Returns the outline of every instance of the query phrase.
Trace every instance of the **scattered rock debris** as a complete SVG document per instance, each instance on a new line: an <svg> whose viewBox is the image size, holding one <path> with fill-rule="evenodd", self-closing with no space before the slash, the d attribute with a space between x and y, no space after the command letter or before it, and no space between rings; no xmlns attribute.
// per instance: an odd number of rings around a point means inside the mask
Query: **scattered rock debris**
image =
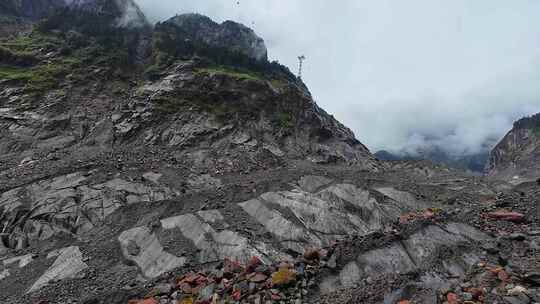
<svg viewBox="0 0 540 304"><path fill-rule="evenodd" d="M229 303L304 303L316 279L327 259L327 250L322 250L311 249L299 258L293 261L281 261L268 266L257 257L252 257L247 264L243 265L235 260L225 259L211 269L203 270L196 272L189 272L174 279L172 283L163 283L156 286L142 299L131 299L127 304L170 303L185 304L189 303L206 304Z"/></svg>

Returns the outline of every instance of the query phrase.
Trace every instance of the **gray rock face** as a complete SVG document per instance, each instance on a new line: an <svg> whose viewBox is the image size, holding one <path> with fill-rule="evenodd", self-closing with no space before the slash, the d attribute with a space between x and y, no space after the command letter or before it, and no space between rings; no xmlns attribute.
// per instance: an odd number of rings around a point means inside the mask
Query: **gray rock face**
<svg viewBox="0 0 540 304"><path fill-rule="evenodd" d="M155 277L182 265L187 262L196 263L208 263L228 258L245 263L253 256L259 257L262 261L273 262L290 257L283 251L291 250L301 254L308 248L326 246L332 242L349 235L356 234L362 235L381 228L394 219L386 210L385 204L379 203L368 191L349 184L339 184L323 187L331 181L318 176L306 176L299 181L299 185L316 185L321 189L314 193L299 190L263 193L260 197L239 204L236 213L247 215L251 221L260 225L264 231L271 235L272 239L265 241L254 239L234 230L235 222L229 217L224 216L219 210L207 210L160 219L161 229L153 234L147 227L136 227L122 233L119 238L124 257L135 262L146 277ZM173 231L176 235L175 242L192 244L198 250L194 260L190 261L183 257L177 257L166 252L160 242L164 235ZM401 201L396 201L395 206L403 205ZM366 272L358 269L358 275ZM358 212L350 212L356 208ZM349 276L350 282L354 279Z"/></svg>
<svg viewBox="0 0 540 304"><path fill-rule="evenodd" d="M278 158L299 157L318 163L327 163L344 162L363 165L370 170L378 170L380 166L371 155L368 149L355 139L352 131L341 124L317 106L310 97L298 95L300 91L293 87L287 87L278 92L273 92L270 82L244 81L240 84L226 73L212 72L205 75L194 73L195 66L190 61L179 65L162 78L143 85L139 93L141 99L157 100L168 97L174 89L205 95L207 91L202 84L209 83L215 90L236 96L234 101L228 101L222 105L225 109L252 107L263 108L271 106L266 100L276 100L284 105L272 105L273 108L284 107L291 107L302 114L294 118L295 126L289 133L284 132L283 136L275 129L280 127L276 126L275 109L269 112L259 111L253 115L251 119L236 122L233 116L224 121L206 113L181 112L175 115L171 121L164 121L162 125L154 128L146 128L144 140L146 144L165 144L169 146L181 148L199 145L219 149L239 149L243 154L260 153L270 153ZM117 128L126 129L125 135L137 134L139 126L149 122L154 117L146 115L152 112L149 108L142 113L130 117L126 115L116 123ZM257 87L256 93L252 94L252 85ZM149 103L144 103L147 108Z"/></svg>
<svg viewBox="0 0 540 304"><path fill-rule="evenodd" d="M426 207L427 203L417 199L411 193L388 186L384 187L365 188L315 175L307 175L299 179L292 190L266 192L250 200L234 204L223 210L212 209L168 214L161 213L149 222L141 212L141 217L111 234L121 257L113 257L107 262L118 263L118 270L127 267L141 279L153 279L187 265L204 265L230 259L246 263L255 256L265 263L289 260L311 248L327 246L350 235L367 236L374 232L385 231L396 219L398 215ZM402 274L421 270L449 247L464 248L440 262L440 268L452 275L462 275L468 266L478 261L479 255L472 244L491 240L484 233L464 224L451 222L439 225L428 225L417 228L400 241L393 241L383 246L360 251L351 259L331 266L337 274L324 277L320 289L324 295L339 288L355 286L364 278L388 274ZM141 172L139 181L135 182L119 177L97 181L94 175L87 173L76 173L30 184L3 194L1 206L7 216L24 207L33 206L36 214L47 211L59 222L63 213L75 217L79 214L72 209L85 210L86 198L94 198L100 208L95 218L103 219L116 212L119 206L131 206L136 210L139 202L151 202L173 197L176 192L160 184L169 177L157 170ZM50 283L83 277L87 269L96 267L93 252L97 248L111 245L104 239L106 243L90 244L84 248L73 246L49 251L46 258L29 254L0 259L0 284L7 284L30 267L54 258L55 262L46 270L42 270L23 289L30 294L43 292ZM86 229L79 230L73 225L72 231L84 237L97 229L94 221L89 221ZM428 284L441 284L437 273L426 274L421 278ZM59 228L50 222L42 221L54 234ZM28 223L35 221L32 211ZM26 230L16 230L23 235Z"/></svg>
<svg viewBox="0 0 540 304"><path fill-rule="evenodd" d="M59 9L67 7L76 10L80 10L97 14L115 14L115 19L112 25L122 28L138 28L145 27L149 25L144 15L135 2L131 0L115 0L111 1L97 0L23 0L19 1L15 0L6 0L0 3L0 15L8 15L28 19L34 21L50 15Z"/></svg>
<svg viewBox="0 0 540 304"><path fill-rule="evenodd" d="M186 260L185 258L175 256L166 252L160 243L155 234L153 234L145 227L139 227L123 232L118 238L121 245L123 254L126 259L134 261L140 268L143 274L149 278L154 278L165 272L178 268L184 265Z"/></svg>
<svg viewBox="0 0 540 304"><path fill-rule="evenodd" d="M172 189L154 184L146 184L130 182L119 178L115 178L102 183L92 183L87 174L77 172L21 187L0 194L0 218L4 219L2 230L5 235L4 240L0 239L0 244L12 248L23 249L31 243L47 239L59 233L73 233L78 234L89 231L120 207L143 202L158 201L174 197L175 193ZM24 220L15 220L25 213Z"/></svg>
<svg viewBox="0 0 540 304"><path fill-rule="evenodd" d="M46 16L56 9L64 5L64 0L3 0L0 4L0 15L4 15L13 16L31 19L32 20L36 20Z"/></svg>
<svg viewBox="0 0 540 304"><path fill-rule="evenodd" d="M85 270L88 266L83 260L82 254L78 247L72 246L74 247L68 247L61 250L56 253L58 256L52 266L40 277L37 280L30 288L27 293L30 293L35 291L46 285L50 282L56 280L60 280L77 277L81 272ZM48 258L52 258L51 254Z"/></svg>
<svg viewBox="0 0 540 304"><path fill-rule="evenodd" d="M167 22L178 26L184 34L186 39L202 42L212 47L224 48L234 52L238 52L256 60L267 60L267 50L263 39L257 36L254 31L243 25L232 21L227 21L220 24L216 23L206 16L195 14L185 14L171 18Z"/></svg>
<svg viewBox="0 0 540 304"><path fill-rule="evenodd" d="M491 152L489 162L486 167L486 173L491 176L509 181L516 184L537 179L540 175L540 168L538 165L540 162L540 135L539 128L535 123L535 119L537 122L540 113L530 118L524 118L516 122L513 129L509 131L501 141L495 146Z"/></svg>
<svg viewBox="0 0 540 304"><path fill-rule="evenodd" d="M300 179L299 184L300 188L304 191L313 193L320 189L322 187L328 185L332 182L332 180L324 177L311 175L309 176L305 176Z"/></svg>
<svg viewBox="0 0 540 304"><path fill-rule="evenodd" d="M216 231L210 224L216 224L216 221L225 221L218 211L212 210L211 213L205 212L200 212L197 214L190 214L164 219L161 222L164 229L179 229L185 238L189 239L200 251L198 258L198 262L205 263L230 258L244 263L248 261L250 257L255 256L266 259L265 256L271 254L262 243L258 244L232 231L228 230Z"/></svg>
<svg viewBox="0 0 540 304"><path fill-rule="evenodd" d="M474 243L489 240L490 237L467 225L458 223L450 223L442 227L434 226L428 226L418 231L402 241L396 241L384 247L371 250L363 253L344 267L338 276L329 276L321 286L322 292L331 292L340 287L351 287L367 276L376 276L394 273L406 273L416 270L431 270L425 268L433 258L446 248L454 248L458 246L464 246L471 249L455 256L449 256L447 261L442 261L443 268L450 274L463 273L464 269L480 261L480 253L474 251Z"/></svg>
<svg viewBox="0 0 540 304"><path fill-rule="evenodd" d="M136 3L132 0L111 0L113 1L105 0L64 0L66 5L72 9L85 11L95 14L114 14L115 18L113 25L120 28L127 28L131 29L145 27L149 25L148 21Z"/></svg>

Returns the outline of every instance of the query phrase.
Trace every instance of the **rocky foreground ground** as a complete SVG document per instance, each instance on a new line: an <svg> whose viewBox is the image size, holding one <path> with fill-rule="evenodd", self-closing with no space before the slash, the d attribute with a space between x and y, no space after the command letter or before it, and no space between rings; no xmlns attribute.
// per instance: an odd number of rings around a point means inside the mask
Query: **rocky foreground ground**
<svg viewBox="0 0 540 304"><path fill-rule="evenodd" d="M71 206L65 202L75 192L87 191L97 205L103 214L110 213L99 226L40 242L28 248L19 248L4 256L1 285L7 296L5 302L15 303L341 303L534 303L539 301L540 233L538 202L539 187L535 182L512 189L504 183L489 184L450 171L420 163L398 163L377 174L339 166L320 167L301 162L274 169L233 175L215 176L205 189L183 194L164 184L168 177L157 170L143 173L139 178L117 175L104 182L93 180L91 173L79 173L27 185L25 191L44 191L32 193L60 208L59 216L69 213ZM129 202L124 206L114 206L113 200Z"/></svg>

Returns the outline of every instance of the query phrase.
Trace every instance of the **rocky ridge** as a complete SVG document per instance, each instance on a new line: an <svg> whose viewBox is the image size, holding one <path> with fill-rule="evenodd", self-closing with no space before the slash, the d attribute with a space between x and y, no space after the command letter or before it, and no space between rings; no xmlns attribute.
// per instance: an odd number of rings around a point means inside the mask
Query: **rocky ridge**
<svg viewBox="0 0 540 304"><path fill-rule="evenodd" d="M263 61L267 61L267 50L263 39L259 37L249 28L241 24L231 21L226 21L221 24L217 23L205 16L197 14L184 14L173 17L164 23L175 26L181 34L177 33L175 38L180 44L183 41L191 41L204 43L206 48L214 48L229 49L232 51L239 52L254 60Z"/></svg>
<svg viewBox="0 0 540 304"><path fill-rule="evenodd" d="M35 20L45 17L58 8L65 5L65 0L46 0L42 1L30 0L5 0L0 3L0 15L5 17L10 16L16 18Z"/></svg>
<svg viewBox="0 0 540 304"><path fill-rule="evenodd" d="M527 181L535 180L540 177L540 169L538 166L540 159L540 113L529 117L524 118L514 123L514 127L506 135L497 145L492 151L490 157L488 165L486 167L486 173L490 176L494 176L498 178L507 180L517 184Z"/></svg>

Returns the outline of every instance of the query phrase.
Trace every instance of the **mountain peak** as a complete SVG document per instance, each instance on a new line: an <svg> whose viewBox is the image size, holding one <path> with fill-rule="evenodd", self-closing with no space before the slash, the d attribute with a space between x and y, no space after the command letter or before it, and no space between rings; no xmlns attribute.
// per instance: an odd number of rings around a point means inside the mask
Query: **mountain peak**
<svg viewBox="0 0 540 304"><path fill-rule="evenodd" d="M145 16L136 3L132 0L65 0L65 5L70 8L96 14L113 15L114 19L113 25L120 28L138 28L148 26L149 24Z"/></svg>
<svg viewBox="0 0 540 304"><path fill-rule="evenodd" d="M512 129L506 135L494 148L491 152L489 162L486 168L486 173L491 176L517 183L530 180L536 180L540 172L540 133L540 113L529 117L525 117L515 122Z"/></svg>
<svg viewBox="0 0 540 304"><path fill-rule="evenodd" d="M226 21L220 24L203 15L190 13L186 14L178 15L164 22L162 25L177 27L177 43L184 43L188 41L192 43L197 43L204 44L208 47L213 48L225 49L231 52L241 53L252 59L259 61L267 61L267 49L263 39L256 34L252 29L242 24L232 21Z"/></svg>
<svg viewBox="0 0 540 304"><path fill-rule="evenodd" d="M0 3L0 16L7 16L31 20L37 20L49 15L55 10L66 5L65 0L2 0Z"/></svg>
<svg viewBox="0 0 540 304"><path fill-rule="evenodd" d="M136 3L132 0L19 0L4 0L0 5L0 16L18 19L22 21L33 22L39 21L43 19L50 25L54 24L58 28L68 29L75 24L91 23L98 27L111 26L115 28L125 28L129 29L140 28L149 26L148 21Z"/></svg>

